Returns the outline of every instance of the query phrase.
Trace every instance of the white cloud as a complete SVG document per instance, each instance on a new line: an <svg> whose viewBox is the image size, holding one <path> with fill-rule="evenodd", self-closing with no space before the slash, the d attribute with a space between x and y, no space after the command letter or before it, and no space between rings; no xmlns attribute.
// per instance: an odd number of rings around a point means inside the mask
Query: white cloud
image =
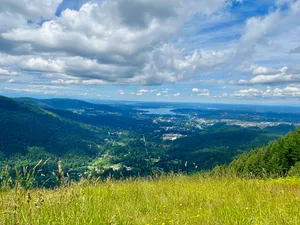
<svg viewBox="0 0 300 225"><path fill-rule="evenodd" d="M62 92L60 92L56 90L42 90L34 88L35 89L31 88L12 88L4 87L4 89L3 90L11 92L25 93L36 94L40 94L49 95L47 94L54 95L64 95L64 93Z"/></svg>
<svg viewBox="0 0 300 225"><path fill-rule="evenodd" d="M300 72L299 70L289 69L288 67L284 67L279 70L270 72L268 73L273 75L258 75L253 78L252 78L249 80L240 80L236 83L238 84L245 85L249 84L253 85L258 84L276 84L295 83L299 83L300 81ZM231 83L234 84L234 83L235 82Z"/></svg>
<svg viewBox="0 0 300 225"><path fill-rule="evenodd" d="M210 96L210 93L209 92L206 92L202 93L198 93L197 96L201 96L205 97L206 95L206 97Z"/></svg>
<svg viewBox="0 0 300 225"><path fill-rule="evenodd" d="M144 67L138 74L138 75L129 80L130 83L149 84L155 85L159 85L165 83L175 83L181 81L188 80L194 77L198 72L203 71L209 70L211 71L225 64L232 56L232 51L224 52L200 51L196 50L190 54L186 54L181 50L176 48L170 44L166 44L156 49L149 54L149 58L146 63Z"/></svg>
<svg viewBox="0 0 300 225"><path fill-rule="evenodd" d="M263 92L259 90L254 88L250 88L250 89L239 90L239 91L234 92L232 96L235 97L255 97L262 96Z"/></svg>
<svg viewBox="0 0 300 225"><path fill-rule="evenodd" d="M59 73L63 72L64 64L64 62L60 60L54 60L50 59L46 60L40 57L36 57L38 58L31 58L21 63L21 68L24 70L34 71L45 72L55 72Z"/></svg>
<svg viewBox="0 0 300 225"><path fill-rule="evenodd" d="M237 91L232 94L233 97L244 98L287 98L300 97L300 86L294 85L289 85L283 88L272 88L268 87L264 90L261 90L253 88L245 89Z"/></svg>
<svg viewBox="0 0 300 225"><path fill-rule="evenodd" d="M238 55L248 56L252 54L255 50L255 48L258 42L262 41L264 37L274 30L276 28L277 28L281 18L281 14L279 10L277 10L273 12L264 17L253 17L247 20L244 33L241 39L238 49Z"/></svg>
<svg viewBox="0 0 300 225"><path fill-rule="evenodd" d="M125 95L126 93L122 90L120 90L118 91L119 95Z"/></svg>
<svg viewBox="0 0 300 225"><path fill-rule="evenodd" d="M15 83L15 80L13 79L11 79L6 82L8 83Z"/></svg>
<svg viewBox="0 0 300 225"><path fill-rule="evenodd" d="M155 89L147 90L149 89L141 89L137 91L140 93L150 93L157 92L157 90Z"/></svg>
<svg viewBox="0 0 300 225"><path fill-rule="evenodd" d="M177 97L178 97L182 94L180 93L176 93L172 96Z"/></svg>
<svg viewBox="0 0 300 225"><path fill-rule="evenodd" d="M0 75L7 76L17 76L18 74L19 73L9 71L5 69L1 69L0 67Z"/></svg>
<svg viewBox="0 0 300 225"><path fill-rule="evenodd" d="M197 93L197 96L210 96L210 91L207 89L202 89L194 88L193 87L192 92Z"/></svg>
<svg viewBox="0 0 300 225"><path fill-rule="evenodd" d="M60 79L51 81L53 84L66 84L64 85L73 84L79 84L79 81L77 80L67 80Z"/></svg>
<svg viewBox="0 0 300 225"><path fill-rule="evenodd" d="M146 85L135 92L126 91L126 95L141 95L150 97L166 95L172 97L183 89L176 86L172 89L150 88L151 85L171 84L186 81L216 90L218 87L220 96L226 97L222 88L226 84L226 95L231 96L237 88L230 85L249 85L244 92L236 91L236 95L260 95L250 88L263 92L261 96L267 97L269 93L281 95L282 87L277 90L270 88L268 92L259 89L264 85L275 86L300 83L300 71L297 67L299 48L300 24L299 20L300 0L277 0L273 2L259 2L249 5L241 0L233 0L241 6L231 11L231 0L193 0L189 1L179 0L115 0L88 1L78 10L67 9L55 16L56 9L62 0L17 0L1 0L0 20L4 26L0 26L0 74L7 76L19 75L18 82L13 86L23 90L26 83L35 83L56 85L68 89L67 85L77 84L75 92L94 84L93 91L99 85L105 84L116 85ZM210 90L194 88L192 96L213 96ZM263 15L254 13L254 6L264 6L268 4L269 12ZM246 23L236 20L235 13L247 15ZM290 91L296 87L289 87ZM51 89L49 93L57 90Z"/></svg>
<svg viewBox="0 0 300 225"><path fill-rule="evenodd" d="M21 16L25 18L27 20L38 20L38 21L42 18L46 19L51 18L54 16L57 8L62 1L63 0L43 0L45 1L37 0L1 0L1 4L0 13L3 13L8 12L16 16Z"/></svg>
<svg viewBox="0 0 300 225"><path fill-rule="evenodd" d="M58 7L62 0L29 0L31 1L25 0L1 0L0 15L1 26L0 27L0 33L5 32L11 29L16 28L28 26L27 21L34 21L38 22L42 19L50 19L55 17L55 13ZM0 49L4 47L5 46L0 46ZM2 41L0 37L0 43Z"/></svg>
<svg viewBox="0 0 300 225"><path fill-rule="evenodd" d="M226 0L213 0L208 2L204 0L192 0L187 2L182 0L146 0L142 1L130 0L107 0L99 2L89 2L83 5L79 11L67 9L62 12L60 17L55 17L39 26L27 25L3 32L1 36L16 49L22 46L32 53L41 55L27 60L21 64L21 68L28 71L64 73L82 78L97 79L103 80L109 83L135 84L154 84L171 83L192 78L197 70L212 69L225 63L228 58L228 53L215 51L204 51L196 50L190 54L186 54L183 50L168 44L172 39L182 29L184 25L195 13L208 16L222 8L225 4ZM38 7L45 17L50 17L59 0L49 0L47 4L37 0L32 3L32 12ZM60 57L67 54L69 57ZM43 9L46 4L47 10Z"/></svg>
<svg viewBox="0 0 300 225"><path fill-rule="evenodd" d="M15 64L21 60L22 60L23 57L21 56L14 56L6 54L2 54L0 51L0 66L8 66L14 64Z"/></svg>
<svg viewBox="0 0 300 225"><path fill-rule="evenodd" d="M18 92L33 93L41 93L41 91L39 90L34 89L20 88L12 88L4 87L5 92L6 91L14 92Z"/></svg>
<svg viewBox="0 0 300 225"><path fill-rule="evenodd" d="M91 85L97 85L104 84L106 83L102 80L94 79L90 80L84 80L83 79L82 84Z"/></svg>
<svg viewBox="0 0 300 225"><path fill-rule="evenodd" d="M168 88L164 88L166 89L163 89L162 93L167 93L172 90Z"/></svg>
<svg viewBox="0 0 300 225"><path fill-rule="evenodd" d="M273 75L277 73L279 71L274 69L273 68L260 66L258 67L253 70L253 74L256 75Z"/></svg>

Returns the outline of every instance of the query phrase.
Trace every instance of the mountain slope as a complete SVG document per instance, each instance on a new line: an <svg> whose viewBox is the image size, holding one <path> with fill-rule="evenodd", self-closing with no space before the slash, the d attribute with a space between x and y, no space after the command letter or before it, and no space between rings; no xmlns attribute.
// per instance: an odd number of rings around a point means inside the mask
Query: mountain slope
<svg viewBox="0 0 300 225"><path fill-rule="evenodd" d="M278 140L271 143L267 147L258 148L245 155L240 156L240 157L232 162L228 167L239 174L251 174L258 177L263 176L284 176L288 174L292 175L296 173L300 172L300 128L299 128L292 132L291 132L284 137Z"/></svg>
<svg viewBox="0 0 300 225"><path fill-rule="evenodd" d="M9 156L15 153L20 153L25 154L28 147L35 146L44 147L47 151L58 155L62 155L69 152L74 152L89 155L94 154L95 148L91 147L102 141L100 129L98 130L76 122L62 118L54 113L30 104L19 102L12 99L0 96L0 151L6 155Z"/></svg>
<svg viewBox="0 0 300 225"><path fill-rule="evenodd" d="M24 102L31 104L36 105L43 108L50 108L63 110L78 109L95 110L104 112L117 113L124 113L124 110L118 107L114 107L109 105L101 104L95 104L87 102L81 100L71 99L45 99L25 98L16 98L17 101Z"/></svg>

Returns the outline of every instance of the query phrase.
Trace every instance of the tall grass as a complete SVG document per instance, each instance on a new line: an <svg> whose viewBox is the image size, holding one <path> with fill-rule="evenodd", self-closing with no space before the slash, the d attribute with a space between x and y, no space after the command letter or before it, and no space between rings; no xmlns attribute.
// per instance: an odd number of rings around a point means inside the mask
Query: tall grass
<svg viewBox="0 0 300 225"><path fill-rule="evenodd" d="M179 175L173 175L154 179L144 179L121 181L91 182L84 181L54 190L30 190L20 189L0 193L0 224L33 224L82 225L86 224L97 225L105 224L116 225L131 225L138 224L165 225L169 224L186 225L202 224L207 225L231 225L235 224L252 225L300 224L300 179L294 178L271 180L253 180L224 177L204 177L200 175L189 176Z"/></svg>

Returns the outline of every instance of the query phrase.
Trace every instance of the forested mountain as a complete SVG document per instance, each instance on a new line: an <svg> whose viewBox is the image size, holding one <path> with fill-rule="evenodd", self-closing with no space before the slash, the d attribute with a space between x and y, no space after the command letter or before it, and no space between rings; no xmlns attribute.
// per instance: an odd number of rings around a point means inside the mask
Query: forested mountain
<svg viewBox="0 0 300 225"><path fill-rule="evenodd" d="M247 154L242 155L237 159L232 162L229 166L229 170L236 172L241 175L252 175L257 177L266 176L277 176L296 175L300 175L300 127L294 131L289 133L284 137L277 140L264 147L258 148L252 151Z"/></svg>
<svg viewBox="0 0 300 225"><path fill-rule="evenodd" d="M104 139L100 136L104 131L63 118L54 113L33 105L16 101L12 99L4 97L0 97L0 151L6 156L10 156L16 153L25 154L28 147L37 146L45 148L49 152L58 155L63 155L67 153L74 152L77 154L91 155L95 154L96 148L96 144L101 143Z"/></svg>
<svg viewBox="0 0 300 225"><path fill-rule="evenodd" d="M29 103L44 108L49 108L65 110L76 109L84 109L88 110L92 109L94 110L103 111L107 113L109 112L120 113L124 113L124 110L119 107L114 107L109 105L101 104L95 104L80 100L72 99L60 99L56 98L52 99L45 99L25 98L16 98L17 101Z"/></svg>

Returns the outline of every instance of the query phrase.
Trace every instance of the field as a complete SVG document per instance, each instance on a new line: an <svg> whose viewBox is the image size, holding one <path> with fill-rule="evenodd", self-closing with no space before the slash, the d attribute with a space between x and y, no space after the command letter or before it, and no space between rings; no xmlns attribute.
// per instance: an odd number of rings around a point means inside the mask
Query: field
<svg viewBox="0 0 300 225"><path fill-rule="evenodd" d="M170 224L187 225L201 224L206 225L226 224L230 225L237 224L248 225L300 224L300 179L294 178L271 180L244 180L236 178L206 178L201 175L188 176L180 175L174 175L155 179L144 179L121 181L91 182L84 181L54 190L46 190L42 189L27 191L21 189L0 193L0 224L24 224L33 225L40 224L75 225L92 224L90 225L108 224L112 225L123 224L132 225L137 224L166 225Z"/></svg>

